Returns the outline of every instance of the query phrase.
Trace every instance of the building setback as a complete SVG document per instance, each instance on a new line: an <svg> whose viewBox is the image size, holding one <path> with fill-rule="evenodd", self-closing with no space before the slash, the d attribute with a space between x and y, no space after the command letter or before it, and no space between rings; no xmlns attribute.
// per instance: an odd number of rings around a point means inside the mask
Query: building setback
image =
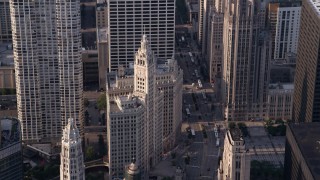
<svg viewBox="0 0 320 180"><path fill-rule="evenodd" d="M293 115L292 119L296 122L320 122L320 1L318 0L314 1L310 0L303 0L302 2L300 34L299 35L299 40L297 53L296 68L294 85L295 87L293 103Z"/></svg>
<svg viewBox="0 0 320 180"><path fill-rule="evenodd" d="M171 58L174 54L175 32L175 1L171 0L152 0L148 1L136 0L110 0L108 3L108 29L109 37L108 42L109 50L109 72L117 70L120 65L128 67L130 62L133 62L135 52L137 51L140 45L141 35L146 34L150 37L152 50L154 51L156 56L160 58L167 59Z"/></svg>
<svg viewBox="0 0 320 180"><path fill-rule="evenodd" d="M67 124L68 117L74 117L77 126L82 129L83 114L82 75L81 48L80 21L80 0L66 2L61 0L31 1L14 1L10 1L11 21L13 36L13 48L15 64L15 71L17 94L17 102L18 118L21 122L22 130L22 140L28 143L35 143L56 142L60 141L63 127Z"/></svg>

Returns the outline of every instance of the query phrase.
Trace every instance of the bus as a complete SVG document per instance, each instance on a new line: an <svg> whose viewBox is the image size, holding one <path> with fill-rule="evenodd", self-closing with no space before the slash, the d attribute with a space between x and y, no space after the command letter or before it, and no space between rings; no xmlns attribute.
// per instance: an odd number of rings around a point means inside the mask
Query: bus
<svg viewBox="0 0 320 180"><path fill-rule="evenodd" d="M191 129L191 135L194 136L195 136L195 130L193 129Z"/></svg>
<svg viewBox="0 0 320 180"><path fill-rule="evenodd" d="M186 108L186 113L189 118L191 114L190 115L190 111L189 108Z"/></svg>

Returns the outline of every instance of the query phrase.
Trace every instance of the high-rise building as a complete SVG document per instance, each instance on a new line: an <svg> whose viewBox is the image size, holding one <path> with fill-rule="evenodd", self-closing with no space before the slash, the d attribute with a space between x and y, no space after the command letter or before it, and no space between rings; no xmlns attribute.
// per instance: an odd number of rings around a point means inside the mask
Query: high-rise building
<svg viewBox="0 0 320 180"><path fill-rule="evenodd" d="M279 5L277 11L277 19L276 32L274 42L275 40L274 53L274 59L285 59L286 55L289 53L296 53L297 49L298 42L298 38L300 26L300 20L301 2L290 2L286 3L279 3Z"/></svg>
<svg viewBox="0 0 320 180"><path fill-rule="evenodd" d="M60 168L60 180L85 180L85 172L84 159L82 151L81 137L80 136L79 131L73 119L69 117L69 121L63 131L63 135L61 140L61 144L60 163L61 161Z"/></svg>
<svg viewBox="0 0 320 180"><path fill-rule="evenodd" d="M120 65L128 67L130 62L133 62L134 54L140 46L140 41L142 34L146 34L150 37L152 49L157 57L167 59L171 58L174 54L175 38L175 1L171 0L152 0L148 1L136 0L110 0L108 3L108 29L109 37L108 41L109 45L109 71L116 71Z"/></svg>
<svg viewBox="0 0 320 180"><path fill-rule="evenodd" d="M271 35L272 41L272 59L285 59L286 55L290 53L296 53L297 49L299 30L300 29L301 1L290 1L284 0L286 1L275 1L268 3L268 7L267 9L268 13L268 17L267 21Z"/></svg>
<svg viewBox="0 0 320 180"><path fill-rule="evenodd" d="M320 179L319 169L319 165L320 157L320 153L319 149L320 145L319 141L320 137L319 131L320 127L320 122L315 122L313 123L292 123L287 126L286 135L285 155L284 168L284 180L315 180Z"/></svg>
<svg viewBox="0 0 320 180"><path fill-rule="evenodd" d="M303 0L302 3L301 18L300 22L301 22L297 55L296 65L294 98L293 107L293 117L292 119L296 122L320 122L320 1L318 0L315 1L311 0Z"/></svg>
<svg viewBox="0 0 320 180"><path fill-rule="evenodd" d="M11 21L13 36L13 47L15 66L18 118L21 122L22 130L22 140L28 143L58 142L61 137L63 128L67 123L67 117L74 117L77 126L82 129L83 110L82 79L81 45L80 26L80 0L66 2L61 0L52 0L42 1L36 0L34 1L10 1Z"/></svg>
<svg viewBox="0 0 320 180"><path fill-rule="evenodd" d="M110 174L117 177L123 177L123 167L130 162L132 158L136 159L140 166L142 175L146 175L152 166L158 163L163 152L172 148L175 144L180 132L182 116L182 82L183 72L178 66L176 60L170 59L165 61L158 59L154 56L146 36L144 36L141 43L141 47L136 54L135 63L133 69L127 69L121 66L117 72L111 72L107 74L107 102L110 104L107 107L107 120L109 154Z"/></svg>
<svg viewBox="0 0 320 180"><path fill-rule="evenodd" d="M213 1L211 0L200 0L199 3L199 9L198 24L199 22L198 29L198 42L201 47L202 47L202 54L206 54L207 41L208 27L210 25L209 20L209 15L210 9L213 3Z"/></svg>
<svg viewBox="0 0 320 180"><path fill-rule="evenodd" d="M242 136L241 130L237 128L233 129L231 129L226 132L225 138L222 158L217 172L218 180L245 180L250 179L250 156L247 152L246 148L245 147L245 142Z"/></svg>
<svg viewBox="0 0 320 180"><path fill-rule="evenodd" d="M230 120L246 120L256 116L260 117L267 115L267 108L266 104L267 98L267 93L269 77L268 73L269 63L271 56L271 45L269 33L264 31L265 14L265 4L255 0L249 0L245 1L225 1L225 12L230 12L224 14L223 45L224 45L222 83L223 102L225 105L225 119Z"/></svg>
<svg viewBox="0 0 320 180"><path fill-rule="evenodd" d="M12 40L11 26L10 13L9 0L0 0L0 42L11 42Z"/></svg>
<svg viewBox="0 0 320 180"><path fill-rule="evenodd" d="M165 61L158 60L157 63L155 77L156 75L156 87L163 92L164 96L163 114L163 147L164 152L170 151L177 143L177 141L180 136L182 120L182 99L183 71L179 67L177 61L173 59L169 59Z"/></svg>
<svg viewBox="0 0 320 180"><path fill-rule="evenodd" d="M207 50L209 65L209 73L210 83L214 83L217 76L221 77L222 68L223 56L223 28L224 16L222 12L217 11L218 9L212 7L210 10L208 30L208 41Z"/></svg>
<svg viewBox="0 0 320 180"><path fill-rule="evenodd" d="M15 180L23 179L23 159L22 155L21 134L20 123L17 119L11 118L3 118L1 119L0 120L0 175L1 179L17 179Z"/></svg>
<svg viewBox="0 0 320 180"><path fill-rule="evenodd" d="M141 167L142 174L146 175L150 169L152 167L159 162L162 154L162 148L163 104L163 93L156 88L155 73L156 58L147 39L146 35L144 35L141 42L141 46L135 55L134 68L134 80L133 93L126 96L116 96L111 100L108 94L108 89L112 87L112 80L108 78L107 97L107 122L109 149L109 173L111 178L118 177L123 177L123 168L132 158L136 158Z"/></svg>

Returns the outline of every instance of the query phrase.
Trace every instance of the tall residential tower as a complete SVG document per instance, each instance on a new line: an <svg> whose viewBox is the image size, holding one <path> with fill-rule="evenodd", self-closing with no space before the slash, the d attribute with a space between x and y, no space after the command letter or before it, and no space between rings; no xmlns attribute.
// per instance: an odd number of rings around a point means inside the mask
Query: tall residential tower
<svg viewBox="0 0 320 180"><path fill-rule="evenodd" d="M39 1L41 0L27 1L26 0L20 1L10 0L11 21L13 36L13 44L17 93L17 100L18 118L21 122L22 130L22 140L28 143L47 142L58 142L61 137L63 128L67 123L67 117L74 117L76 123L79 128L82 123L83 116L82 89L82 73L81 50L80 21L80 0L69 1L53 0Z"/></svg>

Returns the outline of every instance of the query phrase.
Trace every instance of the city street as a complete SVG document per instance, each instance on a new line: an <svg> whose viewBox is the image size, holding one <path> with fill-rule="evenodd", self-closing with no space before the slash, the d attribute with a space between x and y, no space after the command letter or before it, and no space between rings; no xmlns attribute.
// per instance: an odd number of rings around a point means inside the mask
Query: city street
<svg viewBox="0 0 320 180"><path fill-rule="evenodd" d="M183 109L183 126L182 130L184 135L184 142L189 142L190 146L183 145L176 151L177 155L177 165L181 167L185 170L187 179L216 179L216 171L218 167L218 161L221 147L223 146L224 132L224 125L221 108L221 104L216 100L221 98L216 96L221 94L219 93L220 81L216 81L214 88L207 80L208 78L204 77L201 67L202 59L201 54L195 41L184 35L185 43L182 48L177 48L176 58L180 66L184 70ZM214 134L214 128L217 124L221 126L221 131L219 134L219 146L215 145L217 140ZM195 131L195 135L190 140L185 127L189 127ZM190 157L190 162L186 165L185 158ZM203 129L205 129L206 135L204 135Z"/></svg>
<svg viewBox="0 0 320 180"><path fill-rule="evenodd" d="M220 149L222 146L224 139L224 126L222 122L217 123L184 123L182 128L184 140L184 142L188 141L191 145L181 144L175 152L176 154L176 165L180 167L185 170L186 175L187 179L193 180L196 179L216 179L216 173L218 162L219 155L221 154ZM214 128L216 124L220 126L220 134L219 132L220 145L216 147L216 138L214 134ZM186 127L189 127L195 131L195 136L189 139L188 136L188 132L186 131ZM205 130L208 138L205 138L202 131L202 126ZM189 165L186 163L185 158L190 157Z"/></svg>

